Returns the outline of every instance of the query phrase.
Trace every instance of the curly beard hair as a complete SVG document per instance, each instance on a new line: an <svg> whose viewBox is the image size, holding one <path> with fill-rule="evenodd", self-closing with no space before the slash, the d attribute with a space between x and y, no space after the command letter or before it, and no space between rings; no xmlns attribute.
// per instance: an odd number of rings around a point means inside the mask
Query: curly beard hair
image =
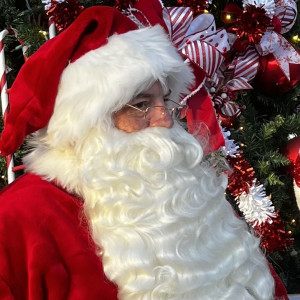
<svg viewBox="0 0 300 300"><path fill-rule="evenodd" d="M259 240L250 233L246 224L235 216L234 212L224 196L227 181L225 176L217 176L214 170L202 161L203 151L198 142L177 124L171 129L161 128L150 128L134 133L127 134L116 129L104 133L94 128L84 141L72 145L67 149L55 150L47 145L47 137L38 138L38 146L25 160L28 169L50 180L56 179L70 192L77 192L84 200L84 211L89 221L92 238L99 247L99 255L103 262L105 275L119 287L119 299L124 300L161 299L242 300L272 300L274 283L266 261L259 248ZM55 160L55 166L51 165Z"/></svg>

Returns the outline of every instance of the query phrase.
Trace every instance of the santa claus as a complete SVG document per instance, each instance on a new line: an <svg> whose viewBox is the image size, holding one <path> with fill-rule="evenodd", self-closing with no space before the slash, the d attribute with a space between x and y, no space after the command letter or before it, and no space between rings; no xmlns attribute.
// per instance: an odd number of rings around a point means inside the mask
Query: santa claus
<svg viewBox="0 0 300 300"><path fill-rule="evenodd" d="M185 131L176 120L177 103L193 84L193 74L190 67L177 53L160 26L138 29L132 21L114 9L106 7L94 7L85 10L67 30L45 44L25 64L12 87L10 109L0 143L2 156L13 152L28 134L32 134L29 143L31 150L24 159L26 173L5 189L0 196L0 299L33 300L101 300L191 299L212 300L258 300L287 299L285 289L276 275L272 275L267 262L259 247L259 240L250 233L245 223L236 216L224 196L227 180L225 176L218 176L213 168L203 161L203 148L196 139Z"/></svg>

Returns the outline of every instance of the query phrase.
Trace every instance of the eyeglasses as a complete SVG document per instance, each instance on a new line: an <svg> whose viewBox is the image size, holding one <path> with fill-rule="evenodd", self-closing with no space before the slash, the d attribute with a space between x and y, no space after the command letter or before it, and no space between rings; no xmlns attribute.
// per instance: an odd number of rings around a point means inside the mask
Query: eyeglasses
<svg viewBox="0 0 300 300"><path fill-rule="evenodd" d="M140 112L140 114L132 114L136 117L143 118L148 121L153 120L153 119L156 115L158 118L162 118L168 113L174 118L176 118L181 119L185 117L187 109L188 109L187 105L182 105L172 100L168 99L168 100L164 102L168 105L168 103L172 103L176 105L175 107L169 108L165 106L150 106L148 107L144 110L135 106L130 104L126 104L127 107L133 108L136 112Z"/></svg>

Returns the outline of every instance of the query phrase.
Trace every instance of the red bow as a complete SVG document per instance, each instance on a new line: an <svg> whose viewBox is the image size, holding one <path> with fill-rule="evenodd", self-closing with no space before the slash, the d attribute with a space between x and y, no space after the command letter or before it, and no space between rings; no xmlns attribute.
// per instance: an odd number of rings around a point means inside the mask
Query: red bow
<svg viewBox="0 0 300 300"><path fill-rule="evenodd" d="M209 130L209 142L210 150L216 150L225 144L224 138L219 125L211 99L203 86L207 77L214 78L216 72L224 60L224 53L229 51L229 45L227 40L227 34L225 30L217 30L215 25L214 18L211 14L201 14L194 18L192 9L185 7L163 7L161 2L157 0L139 0L134 7L127 10L127 15L141 26L146 26L159 24L165 28L173 43L177 48L179 53L191 61L196 79L196 85L182 101L187 103L189 107L186 115L189 132L195 135L196 137L201 135L199 129L204 123Z"/></svg>

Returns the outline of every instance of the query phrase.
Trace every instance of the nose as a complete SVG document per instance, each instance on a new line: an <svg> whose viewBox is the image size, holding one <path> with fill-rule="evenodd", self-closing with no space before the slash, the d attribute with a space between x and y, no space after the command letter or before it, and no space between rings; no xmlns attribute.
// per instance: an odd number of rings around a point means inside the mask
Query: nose
<svg viewBox="0 0 300 300"><path fill-rule="evenodd" d="M172 118L168 112L166 111L165 115L161 118L157 120L153 121L150 121L149 127L162 127L171 128L173 126L174 122Z"/></svg>

